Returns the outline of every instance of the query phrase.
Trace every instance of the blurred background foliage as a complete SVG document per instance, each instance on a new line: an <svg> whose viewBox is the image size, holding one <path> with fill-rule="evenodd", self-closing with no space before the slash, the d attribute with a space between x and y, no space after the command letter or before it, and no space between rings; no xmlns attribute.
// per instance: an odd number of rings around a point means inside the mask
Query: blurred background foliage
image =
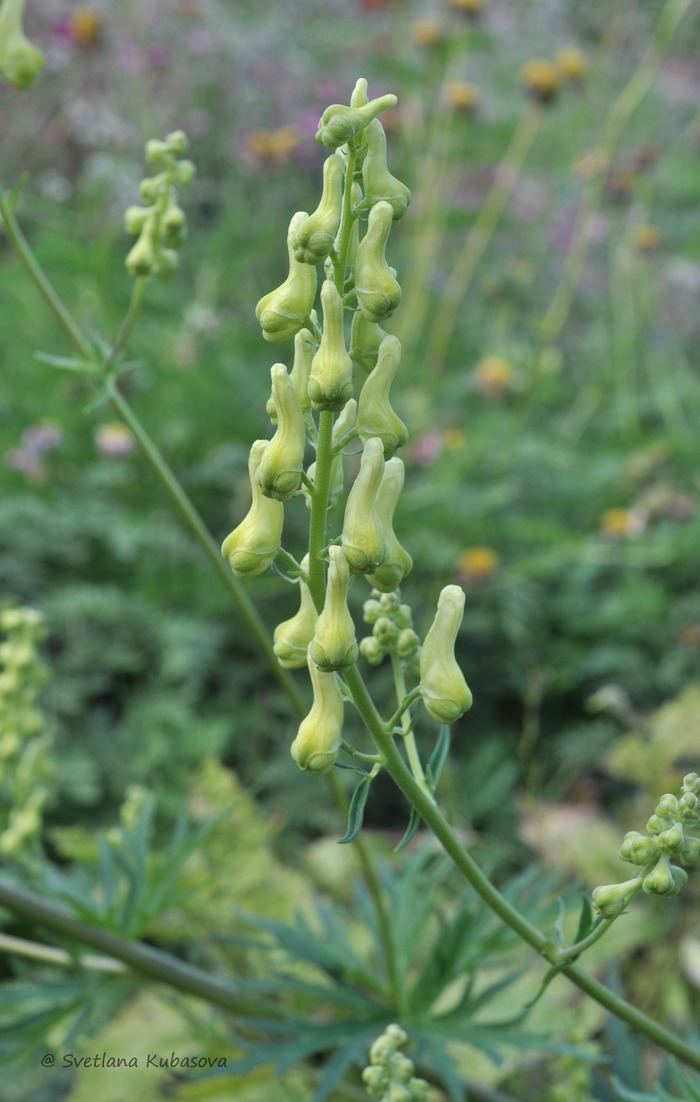
<svg viewBox="0 0 700 1102"><path fill-rule="evenodd" d="M425 626L441 586L458 581L468 592L459 656L475 695L474 710L457 725L443 801L503 876L538 852L590 887L610 865L617 839L686 768L696 768L700 639L698 460L700 292L698 8L692 4L672 42L647 55L665 5L659 0L591 4L570 0L306 0L228 5L211 0L31 4L25 28L46 53L46 72L31 92L0 97L1 184L8 189L25 177L19 217L41 261L86 332L115 335L130 295L121 212L137 199L144 140L176 128L188 131L199 175L185 198L191 233L174 280L149 286L123 386L218 540L244 510L249 442L270 432L265 413L271 355L254 320L254 305L284 274L284 235L291 212L316 206L323 152L313 139L318 118L328 102L346 102L357 76L367 76L372 95L396 91L400 105L387 116L391 169L413 189L413 204L390 244L405 302L386 327L405 343L394 403L411 430L397 528L416 563L403 592ZM62 865L82 852L64 831L109 828L131 783L156 792L163 838L192 797L192 777L203 759L221 760L276 827L273 858L297 878L300 846L315 870L306 884L342 897L344 878L315 874L341 860L317 847L341 828L324 792L291 766L288 749L296 723L228 603L140 460L130 437L76 376L35 359L34 351L67 354L59 333L0 236L0 599L40 609L47 623L43 657L53 674L41 697L56 765L44 817L50 851ZM665 909L683 947L661 992L650 992L633 968L623 981L686 1020L697 1005L699 934L692 887ZM379 780L365 817L381 850L402 835L407 811L389 784ZM271 629L295 602L269 573L249 587ZM620 94L646 63L650 85L607 146L602 140ZM523 68L535 58L551 64L555 89L544 105L522 79ZM307 516L302 505L287 509L285 544L300 553ZM654 948L642 937L637 959L669 962L670 943ZM582 262L567 299L567 270L578 253ZM553 840L584 838L561 855ZM593 823L609 847L596 857ZM265 910L256 891L244 906ZM391 691L377 670L377 694Z"/></svg>

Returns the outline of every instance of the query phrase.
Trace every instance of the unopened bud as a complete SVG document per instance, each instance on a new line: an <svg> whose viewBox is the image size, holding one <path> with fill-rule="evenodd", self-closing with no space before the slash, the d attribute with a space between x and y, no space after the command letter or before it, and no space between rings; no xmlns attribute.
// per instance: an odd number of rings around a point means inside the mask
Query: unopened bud
<svg viewBox="0 0 700 1102"><path fill-rule="evenodd" d="M252 445L248 465L252 496L252 502L248 513L242 522L222 543L222 555L229 563L234 574L241 577L254 577L268 568L279 552L283 522L283 506L281 502L263 495L257 481L257 471L269 441L259 440Z"/></svg>
<svg viewBox="0 0 700 1102"><path fill-rule="evenodd" d="M657 835L655 840L662 851L671 856L676 856L679 852L683 844L684 838L683 828L678 824L675 825Z"/></svg>
<svg viewBox="0 0 700 1102"><path fill-rule="evenodd" d="M635 831L626 833L619 851L620 858L636 865L643 865L647 863L659 854L660 850L657 840L645 836Z"/></svg>
<svg viewBox="0 0 700 1102"><path fill-rule="evenodd" d="M44 65L43 53L29 41L23 31L22 22L26 0L5 0L0 6L0 75L10 84L18 90L23 90L29 87L42 72Z"/></svg>
<svg viewBox="0 0 700 1102"><path fill-rule="evenodd" d="M285 668L296 669L306 666L308 647L313 637L318 616L309 588L303 580L299 579L300 604L298 612L291 618L279 624L274 633L273 648L280 665ZM305 570L308 566L308 556L300 564Z"/></svg>
<svg viewBox="0 0 700 1102"><path fill-rule="evenodd" d="M686 835L682 846L678 854L681 863L685 865L692 865L700 856L700 839L696 837Z"/></svg>
<svg viewBox="0 0 700 1102"><path fill-rule="evenodd" d="M666 896L676 895L687 881L687 873L683 870L670 864L669 856L663 855L657 864L644 878L642 882L642 888L645 893Z"/></svg>
<svg viewBox="0 0 700 1102"><path fill-rule="evenodd" d="M355 283L358 305L367 321L378 323L388 317L397 307L401 298L401 289L386 261L386 245L392 222L393 212L389 203L383 201L376 204L370 212L366 234L359 243L355 260Z"/></svg>
<svg viewBox="0 0 700 1102"><path fill-rule="evenodd" d="M308 390L313 408L317 410L339 412L352 396L352 361L346 349L344 331L344 308L341 296L332 280L325 280L321 289L321 301L323 309L323 333L318 350L313 357L308 386Z"/></svg>
<svg viewBox="0 0 700 1102"><path fill-rule="evenodd" d="M278 363L271 368L272 390L277 420L277 430L263 454L257 474L258 483L264 495L283 501L289 500L300 487L306 439L306 428L293 383L284 366Z"/></svg>
<svg viewBox="0 0 700 1102"><path fill-rule="evenodd" d="M385 551L384 558L377 570L368 575L368 580L375 589L381 592L393 592L411 570L413 565L411 557L401 544L395 534L393 526L393 517L404 483L404 467L402 462L397 456L386 462L376 499L375 510L382 526Z"/></svg>
<svg viewBox="0 0 700 1102"><path fill-rule="evenodd" d="M383 562L385 553L384 527L376 512L376 498L384 470L383 448L381 440L374 438L367 441L364 447L359 472L348 496L341 539L343 551L353 574L373 574Z"/></svg>
<svg viewBox="0 0 700 1102"><path fill-rule="evenodd" d="M379 665L385 656L385 651L376 638L372 636L367 636L360 641L359 650L362 656L372 665Z"/></svg>
<svg viewBox="0 0 700 1102"><path fill-rule="evenodd" d="M377 323L367 320L359 308L354 312L350 333L349 353L354 364L368 375L376 365L380 346L387 334Z"/></svg>
<svg viewBox="0 0 700 1102"><path fill-rule="evenodd" d="M387 336L383 340L379 350L376 366L365 381L361 391L358 403L357 428L363 443L370 437L375 436L381 438L384 448L384 456L387 461L405 444L408 437L407 428L392 408L389 397L390 388L399 366L401 355L401 344L396 336Z"/></svg>
<svg viewBox="0 0 700 1102"><path fill-rule="evenodd" d="M616 917L624 911L631 900L637 893L639 889L639 880L635 878L623 883L599 886L593 891L592 896L593 905L603 918L608 919Z"/></svg>
<svg viewBox="0 0 700 1102"><path fill-rule="evenodd" d="M322 196L318 207L297 229L293 243L295 258L301 263L317 265L321 263L330 255L340 223L345 167L340 155L333 154L324 162Z"/></svg>
<svg viewBox="0 0 700 1102"><path fill-rule="evenodd" d="M314 303L317 286L317 276L315 266L300 263L294 258L293 243L296 233L307 217L306 212L296 212L290 223L287 240L289 260L289 274L284 283L260 299L256 307L256 316L261 325L264 338L273 343L285 340L295 335L307 322Z"/></svg>
<svg viewBox="0 0 700 1102"><path fill-rule="evenodd" d="M364 192L364 198L359 206L359 210L368 210L380 201L388 202L392 208L394 222L398 221L405 213L412 197L409 188L390 173L386 161L386 134L379 119L374 119L365 130L367 149L362 166L362 173Z"/></svg>
<svg viewBox="0 0 700 1102"><path fill-rule="evenodd" d="M351 141L359 133L380 113L394 106L398 98L391 93L371 101L360 107L352 107L336 104L329 106L320 118L316 141L330 148L336 148Z"/></svg>
<svg viewBox="0 0 700 1102"><path fill-rule="evenodd" d="M396 647L398 656L403 659L411 658L418 650L420 645L420 641L416 632L412 629L408 628L400 631L398 638Z"/></svg>
<svg viewBox="0 0 700 1102"><path fill-rule="evenodd" d="M454 656L454 647L463 615L465 596L461 588L455 585L449 585L442 590L439 597L436 615L425 639L420 658L420 690L426 709L438 723L451 724L472 706L472 695Z"/></svg>
<svg viewBox="0 0 700 1102"><path fill-rule="evenodd" d="M358 654L354 623L348 608L347 599L349 580L349 568L341 547L333 544L328 548L329 566L324 608L317 620L314 637L309 648L309 656L321 671L328 672L345 670L356 662Z"/></svg>
<svg viewBox="0 0 700 1102"><path fill-rule="evenodd" d="M336 761L340 747L344 713L343 701L333 673L323 673L309 657L308 665L313 691L313 703L310 711L300 725L297 735L291 747L292 757L301 769L317 775L327 773Z"/></svg>

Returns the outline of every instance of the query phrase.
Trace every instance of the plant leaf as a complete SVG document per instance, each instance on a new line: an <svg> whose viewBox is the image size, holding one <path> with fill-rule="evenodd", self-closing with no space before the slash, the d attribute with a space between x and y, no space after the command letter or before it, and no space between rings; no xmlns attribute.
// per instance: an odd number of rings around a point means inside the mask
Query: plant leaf
<svg viewBox="0 0 700 1102"><path fill-rule="evenodd" d="M366 775L359 782L353 794L348 811L348 821L346 833L342 838L338 840L338 844L347 844L354 840L360 832L363 822L365 808L372 778L370 775Z"/></svg>

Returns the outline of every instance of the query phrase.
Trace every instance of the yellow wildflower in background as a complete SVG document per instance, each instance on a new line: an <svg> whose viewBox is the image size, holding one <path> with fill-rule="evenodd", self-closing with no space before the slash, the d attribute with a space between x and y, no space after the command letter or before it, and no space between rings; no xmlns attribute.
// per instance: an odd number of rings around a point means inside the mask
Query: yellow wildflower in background
<svg viewBox="0 0 700 1102"><path fill-rule="evenodd" d="M424 19L413 23L411 27L411 36L415 44L424 48L429 48L435 46L443 37L443 31L441 26L436 20L430 19Z"/></svg>
<svg viewBox="0 0 700 1102"><path fill-rule="evenodd" d="M483 9L483 0L450 0L450 5L459 12L469 17L474 17L480 15Z"/></svg>
<svg viewBox="0 0 700 1102"><path fill-rule="evenodd" d="M600 528L603 534L613 539L624 539L638 535L643 531L646 523L646 517L640 510L621 508L614 508L606 511L600 519Z"/></svg>
<svg viewBox="0 0 700 1102"><path fill-rule="evenodd" d="M99 15L90 7L80 7L72 14L69 24L70 33L72 41L80 47L87 48L96 44L100 37L102 26Z"/></svg>
<svg viewBox="0 0 700 1102"><path fill-rule="evenodd" d="M647 224L643 224L634 227L632 236L635 245L638 250L642 252L652 251L660 245L662 238L661 232L657 227Z"/></svg>
<svg viewBox="0 0 700 1102"><path fill-rule="evenodd" d="M299 145L299 135L297 129L293 126L286 126L275 130L257 129L251 132L247 138L248 149L253 156L263 162L279 164L287 160Z"/></svg>
<svg viewBox="0 0 700 1102"><path fill-rule="evenodd" d="M520 78L523 85L530 95L540 103L545 104L550 103L558 90L560 83L559 73L555 64L549 61L540 59L533 59L523 67Z"/></svg>
<svg viewBox="0 0 700 1102"><path fill-rule="evenodd" d="M458 80L448 82L445 88L443 96L446 105L456 110L468 112L473 110L477 105L479 97L476 87L469 82Z"/></svg>
<svg viewBox="0 0 700 1102"><path fill-rule="evenodd" d="M500 563L499 557L493 549L487 546L474 546L466 549L460 558L458 566L459 575L465 582L479 582L484 581L493 575Z"/></svg>
<svg viewBox="0 0 700 1102"><path fill-rule="evenodd" d="M444 432L443 439L444 447L451 451L459 451L466 447L467 441L466 435L462 430L455 428L449 428Z"/></svg>
<svg viewBox="0 0 700 1102"><path fill-rule="evenodd" d="M575 48L566 48L558 52L555 63L559 76L564 82L577 83L581 81L587 72L588 64L585 55L579 50Z"/></svg>
<svg viewBox="0 0 700 1102"><path fill-rule="evenodd" d="M476 366L474 374L474 381L476 389L486 396L493 398L499 398L505 393L512 388L514 380L514 372L507 360L499 357L486 357Z"/></svg>

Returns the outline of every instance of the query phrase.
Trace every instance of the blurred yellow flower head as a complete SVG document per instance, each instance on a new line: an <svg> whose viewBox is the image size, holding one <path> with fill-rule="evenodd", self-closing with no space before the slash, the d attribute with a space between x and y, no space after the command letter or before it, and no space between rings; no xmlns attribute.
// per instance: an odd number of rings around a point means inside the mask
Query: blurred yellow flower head
<svg viewBox="0 0 700 1102"><path fill-rule="evenodd" d="M448 82L445 87L443 99L447 106L460 111L471 112L477 106L479 97L476 87L469 82L458 80Z"/></svg>
<svg viewBox="0 0 700 1102"><path fill-rule="evenodd" d="M559 75L562 81L573 83L581 82L586 73L588 68L588 64L585 55L579 50L575 48L565 48L558 53L556 59L556 67Z"/></svg>
<svg viewBox="0 0 700 1102"><path fill-rule="evenodd" d="M411 27L411 36L415 44L424 48L429 48L434 46L443 39L444 35L440 23L433 19L425 19L414 22Z"/></svg>
<svg viewBox="0 0 700 1102"><path fill-rule="evenodd" d="M499 357L486 357L476 366L474 374L474 382L476 389L486 396L493 398L499 398L513 387L514 379L514 372L507 360Z"/></svg>
<svg viewBox="0 0 700 1102"><path fill-rule="evenodd" d="M618 540L633 537L641 533L644 529L646 522L646 517L640 510L620 508L614 508L606 511L601 517L600 526L602 533L612 539Z"/></svg>
<svg viewBox="0 0 700 1102"><path fill-rule="evenodd" d="M540 103L546 104L552 101L560 85L560 78L558 70L554 63L540 59L533 59L524 66L520 76L521 82L530 95Z"/></svg>
<svg viewBox="0 0 700 1102"><path fill-rule="evenodd" d="M73 42L80 47L87 48L95 44L99 39L102 28L100 17L91 7L80 7L72 14L69 24L70 35Z"/></svg>
<svg viewBox="0 0 700 1102"><path fill-rule="evenodd" d="M98 449L102 456L112 459L126 457L132 452L135 446L135 440L127 426L120 422L110 422L102 425L95 431L95 441Z"/></svg>
<svg viewBox="0 0 700 1102"><path fill-rule="evenodd" d="M499 557L493 549L487 546L473 546L465 550L459 559L458 571L461 578L468 582L482 582L492 576L499 566Z"/></svg>
<svg viewBox="0 0 700 1102"><path fill-rule="evenodd" d="M257 129L249 133L247 140L248 149L255 158L266 163L280 164L286 161L296 149L299 143L299 135L297 129L293 126L286 126L275 130Z"/></svg>
<svg viewBox="0 0 700 1102"><path fill-rule="evenodd" d="M661 232L657 227L647 224L642 224L633 228L633 240L634 244L639 251L644 252L652 251L660 245L662 240L662 236Z"/></svg>
<svg viewBox="0 0 700 1102"><path fill-rule="evenodd" d="M459 12L469 17L474 17L480 15L483 9L483 0L450 0L450 5Z"/></svg>
<svg viewBox="0 0 700 1102"><path fill-rule="evenodd" d="M451 451L458 451L464 449L467 443L467 439L465 434L461 429L455 428L449 428L444 432L443 439L445 448Z"/></svg>

